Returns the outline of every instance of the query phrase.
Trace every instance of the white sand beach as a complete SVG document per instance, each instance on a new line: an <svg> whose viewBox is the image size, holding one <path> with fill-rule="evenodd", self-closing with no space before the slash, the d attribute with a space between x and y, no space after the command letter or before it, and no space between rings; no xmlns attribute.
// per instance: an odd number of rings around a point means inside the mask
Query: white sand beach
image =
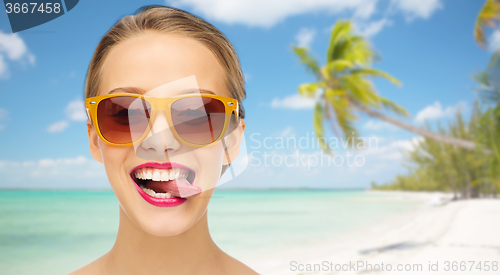
<svg viewBox="0 0 500 275"><path fill-rule="evenodd" d="M402 199L421 200L422 204L417 210L394 217L369 227L320 244L308 247L295 247L290 243L290 249L281 253L270 255L247 263L261 274L427 274L500 274L500 204L500 199L481 199L463 200L448 202L451 194L427 193L393 192Z"/></svg>

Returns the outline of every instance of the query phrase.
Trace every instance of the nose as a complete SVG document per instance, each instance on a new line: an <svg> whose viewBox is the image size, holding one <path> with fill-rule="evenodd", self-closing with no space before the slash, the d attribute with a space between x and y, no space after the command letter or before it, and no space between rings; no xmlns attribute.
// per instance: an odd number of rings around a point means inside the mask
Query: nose
<svg viewBox="0 0 500 275"><path fill-rule="evenodd" d="M166 160L168 157L168 153L174 152L180 148L181 144L175 137L170 129L165 115L163 112L159 112L154 121L149 134L140 144L138 148L136 148L136 154L141 158L151 160Z"/></svg>

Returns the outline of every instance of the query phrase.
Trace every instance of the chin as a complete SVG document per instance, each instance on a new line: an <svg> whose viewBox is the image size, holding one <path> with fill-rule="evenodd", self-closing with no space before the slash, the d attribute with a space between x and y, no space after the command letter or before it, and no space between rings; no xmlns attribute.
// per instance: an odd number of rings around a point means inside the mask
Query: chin
<svg viewBox="0 0 500 275"><path fill-rule="evenodd" d="M140 226L143 231L149 234L154 236L161 237L176 236L182 234L188 230L194 225L194 221L186 219L181 220L175 219L177 220L170 220L156 221L152 220L146 221L141 221Z"/></svg>
<svg viewBox="0 0 500 275"><path fill-rule="evenodd" d="M148 205L141 205L132 210L133 215L127 215L142 231L151 235L160 237L175 236L182 234L192 228L205 213L208 203L204 203L203 201L194 200L176 207L166 209Z"/></svg>

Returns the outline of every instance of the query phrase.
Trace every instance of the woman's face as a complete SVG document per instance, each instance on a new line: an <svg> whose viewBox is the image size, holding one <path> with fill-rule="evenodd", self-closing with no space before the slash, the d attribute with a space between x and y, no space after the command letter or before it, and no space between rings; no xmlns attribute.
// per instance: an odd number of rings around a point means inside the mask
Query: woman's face
<svg viewBox="0 0 500 275"><path fill-rule="evenodd" d="M192 172L190 184L198 186L216 186L220 176L222 167L226 163L222 143L196 149L179 141L171 134L166 134L159 140L162 144L149 143L140 145L142 150L164 150L168 157L165 161L154 161L143 159L137 156L133 146L119 147L107 144L98 137L91 125L88 130L91 153L99 161L103 162L111 186L123 210L134 224L150 234L160 236L171 236L180 234L195 224L204 215L214 188L205 188L201 194L187 199L180 205L167 207L157 206L146 201L137 190L135 180L131 177L138 166L153 162L164 164L168 162L182 165ZM99 90L99 95L104 95L117 88L132 87L145 92L170 82L195 75L200 90L208 90L218 95L230 97L224 82L225 73L215 56L207 47L193 39L179 36L168 35L150 31L131 38L113 47L106 58L100 76L102 81ZM228 138L227 146L229 150L238 150L242 129L240 124L239 130L234 131ZM158 168L146 167L142 169L153 171ZM173 170L163 168L167 173ZM180 94L173 92L172 96Z"/></svg>

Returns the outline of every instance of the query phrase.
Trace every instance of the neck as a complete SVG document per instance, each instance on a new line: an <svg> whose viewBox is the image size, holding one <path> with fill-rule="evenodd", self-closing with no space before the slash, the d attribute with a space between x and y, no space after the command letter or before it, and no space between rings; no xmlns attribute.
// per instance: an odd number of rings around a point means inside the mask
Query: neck
<svg viewBox="0 0 500 275"><path fill-rule="evenodd" d="M128 216L120 207L120 216L119 228L117 238L113 247L107 255L108 261L107 270L113 270L115 274L205 274L215 272L218 268L222 251L215 245L209 233L207 218L207 213L206 211L199 221L188 230L179 235L163 237L155 236L145 232L131 221Z"/></svg>

